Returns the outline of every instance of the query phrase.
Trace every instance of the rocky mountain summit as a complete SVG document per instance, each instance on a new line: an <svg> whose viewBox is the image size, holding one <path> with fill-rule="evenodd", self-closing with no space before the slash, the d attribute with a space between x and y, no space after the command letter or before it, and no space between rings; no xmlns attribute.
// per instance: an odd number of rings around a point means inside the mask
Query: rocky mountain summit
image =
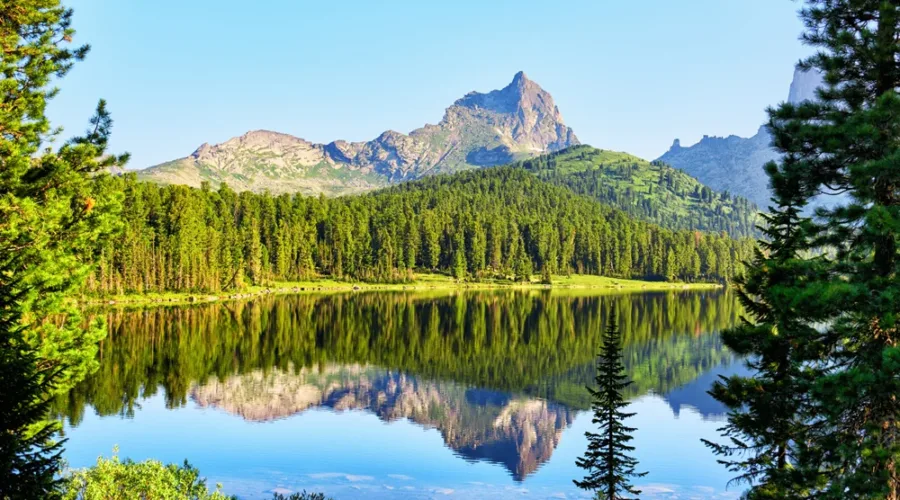
<svg viewBox="0 0 900 500"><path fill-rule="evenodd" d="M716 137L704 136L697 144L684 148L677 138L671 147L659 160L684 171L713 189L737 194L749 199L764 210L770 203L770 193L768 187L768 178L763 169L763 165L770 161L779 159L779 155L771 146L772 139L766 127L762 125L755 135L749 138L744 138L733 135L726 137ZM796 69L794 73L788 96L788 102L796 103L815 98L815 90L823 84L822 74L815 70L806 72Z"/></svg>
<svg viewBox="0 0 900 500"><path fill-rule="evenodd" d="M470 92L447 109L438 125L426 125L407 134L389 130L368 142L335 141L327 144L317 144L286 134L262 130L252 131L217 145L203 144L189 156L139 171L139 178L161 183L183 184L198 187L205 181L215 187L224 182L237 190L339 194L360 192L427 175L501 164L565 148L579 143L572 129L566 126L550 94L520 71L506 87L486 93Z"/></svg>

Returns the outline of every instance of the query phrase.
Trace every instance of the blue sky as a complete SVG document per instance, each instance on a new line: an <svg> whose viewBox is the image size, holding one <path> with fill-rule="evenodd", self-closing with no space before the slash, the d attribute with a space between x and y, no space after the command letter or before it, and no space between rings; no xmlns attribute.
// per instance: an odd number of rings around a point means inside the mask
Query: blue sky
<svg viewBox="0 0 900 500"><path fill-rule="evenodd" d="M132 152L131 168L140 168L188 155L203 142L217 143L252 129L272 129L321 143L337 139L369 140L388 128L403 132L440 120L446 107L470 90L487 91L505 86L520 69L552 94L565 119L583 142L652 159L663 153L677 136L687 146L706 134L751 136L765 119L764 107L786 99L794 63L810 51L797 40L802 27L795 14L801 3L788 0L584 0L527 1L483 0L424 1L158 0L153 1L69 0L64 2L75 9L76 42L92 44L92 52L60 84L62 91L49 108L51 119L71 134L82 131L98 98L107 98L115 121L111 150Z"/></svg>

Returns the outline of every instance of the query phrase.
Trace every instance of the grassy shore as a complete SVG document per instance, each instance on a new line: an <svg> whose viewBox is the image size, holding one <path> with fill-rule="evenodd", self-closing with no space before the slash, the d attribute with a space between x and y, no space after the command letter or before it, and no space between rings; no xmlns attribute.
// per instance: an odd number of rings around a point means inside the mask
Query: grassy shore
<svg viewBox="0 0 900 500"><path fill-rule="evenodd" d="M466 290L515 289L588 290L612 292L631 292L685 290L706 290L720 288L720 283L679 283L620 279L589 275L552 276L552 284L548 285L533 281L528 283L499 280L459 281L449 276L430 273L417 273L415 281L408 283L388 284L342 281L326 278L294 282L274 282L268 286L252 286L240 291L208 293L171 292L79 297L79 302L91 304L116 304L202 302L241 299L270 294L313 293L361 291Z"/></svg>

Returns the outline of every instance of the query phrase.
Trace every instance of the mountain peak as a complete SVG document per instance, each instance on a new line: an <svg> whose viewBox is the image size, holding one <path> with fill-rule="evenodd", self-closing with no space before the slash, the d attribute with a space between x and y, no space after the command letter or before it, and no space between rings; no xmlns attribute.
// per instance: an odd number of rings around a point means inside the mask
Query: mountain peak
<svg viewBox="0 0 900 500"><path fill-rule="evenodd" d="M514 76L512 81L510 85L514 85L516 86L531 82L527 77L524 71L519 70Z"/></svg>
<svg viewBox="0 0 900 500"><path fill-rule="evenodd" d="M677 147L677 143L658 159L689 174L713 189L738 194L748 199L762 209L771 205L771 194L768 177L762 167L769 161L778 161L782 155L772 147L772 138L766 124L762 124L753 137L743 138L732 135L722 138L705 136L700 142L688 147ZM824 84L823 74L815 68L808 70L795 68L787 98L788 103L796 104L817 98L816 90Z"/></svg>
<svg viewBox="0 0 900 500"><path fill-rule="evenodd" d="M789 92L788 103L797 104L807 100L813 100L817 99L816 90L824 84L824 78L822 72L816 68L808 70L803 70L799 68L795 68Z"/></svg>
<svg viewBox="0 0 900 500"><path fill-rule="evenodd" d="M514 76L512 82L499 92L511 94L516 99L521 101L530 95L543 94L549 97L549 94L535 82L529 79L523 71L519 71Z"/></svg>
<svg viewBox="0 0 900 500"><path fill-rule="evenodd" d="M512 114L536 104L540 104L550 112L555 111L552 96L536 83L528 78L523 71L519 71L514 76L511 82L503 88L485 93L473 91L456 101L455 105L470 108L479 108L505 114Z"/></svg>
<svg viewBox="0 0 900 500"><path fill-rule="evenodd" d="M498 165L579 144L571 128L565 125L551 95L519 70L505 87L485 93L471 92L450 106L439 124L425 126L405 134L390 129L369 142L334 141L327 144L314 144L295 136L267 130L253 130L219 144L201 146L192 155L145 170L141 177L159 182L177 182L198 186L204 180L227 182L235 189L269 190L273 192L291 192L345 194L380 187L386 184L469 168Z"/></svg>

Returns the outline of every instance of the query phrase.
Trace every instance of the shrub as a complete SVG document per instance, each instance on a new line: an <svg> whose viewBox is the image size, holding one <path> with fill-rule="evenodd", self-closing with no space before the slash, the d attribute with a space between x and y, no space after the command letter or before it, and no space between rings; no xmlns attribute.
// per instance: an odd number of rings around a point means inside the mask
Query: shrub
<svg viewBox="0 0 900 500"><path fill-rule="evenodd" d="M137 462L127 459L121 462L115 451L111 459L99 458L95 466L71 472L66 476L63 499L68 500L110 500L172 498L199 500L225 500L234 498L221 493L219 485L211 493L207 487L205 479L201 478L198 470L185 461L183 465L165 464L156 460Z"/></svg>

